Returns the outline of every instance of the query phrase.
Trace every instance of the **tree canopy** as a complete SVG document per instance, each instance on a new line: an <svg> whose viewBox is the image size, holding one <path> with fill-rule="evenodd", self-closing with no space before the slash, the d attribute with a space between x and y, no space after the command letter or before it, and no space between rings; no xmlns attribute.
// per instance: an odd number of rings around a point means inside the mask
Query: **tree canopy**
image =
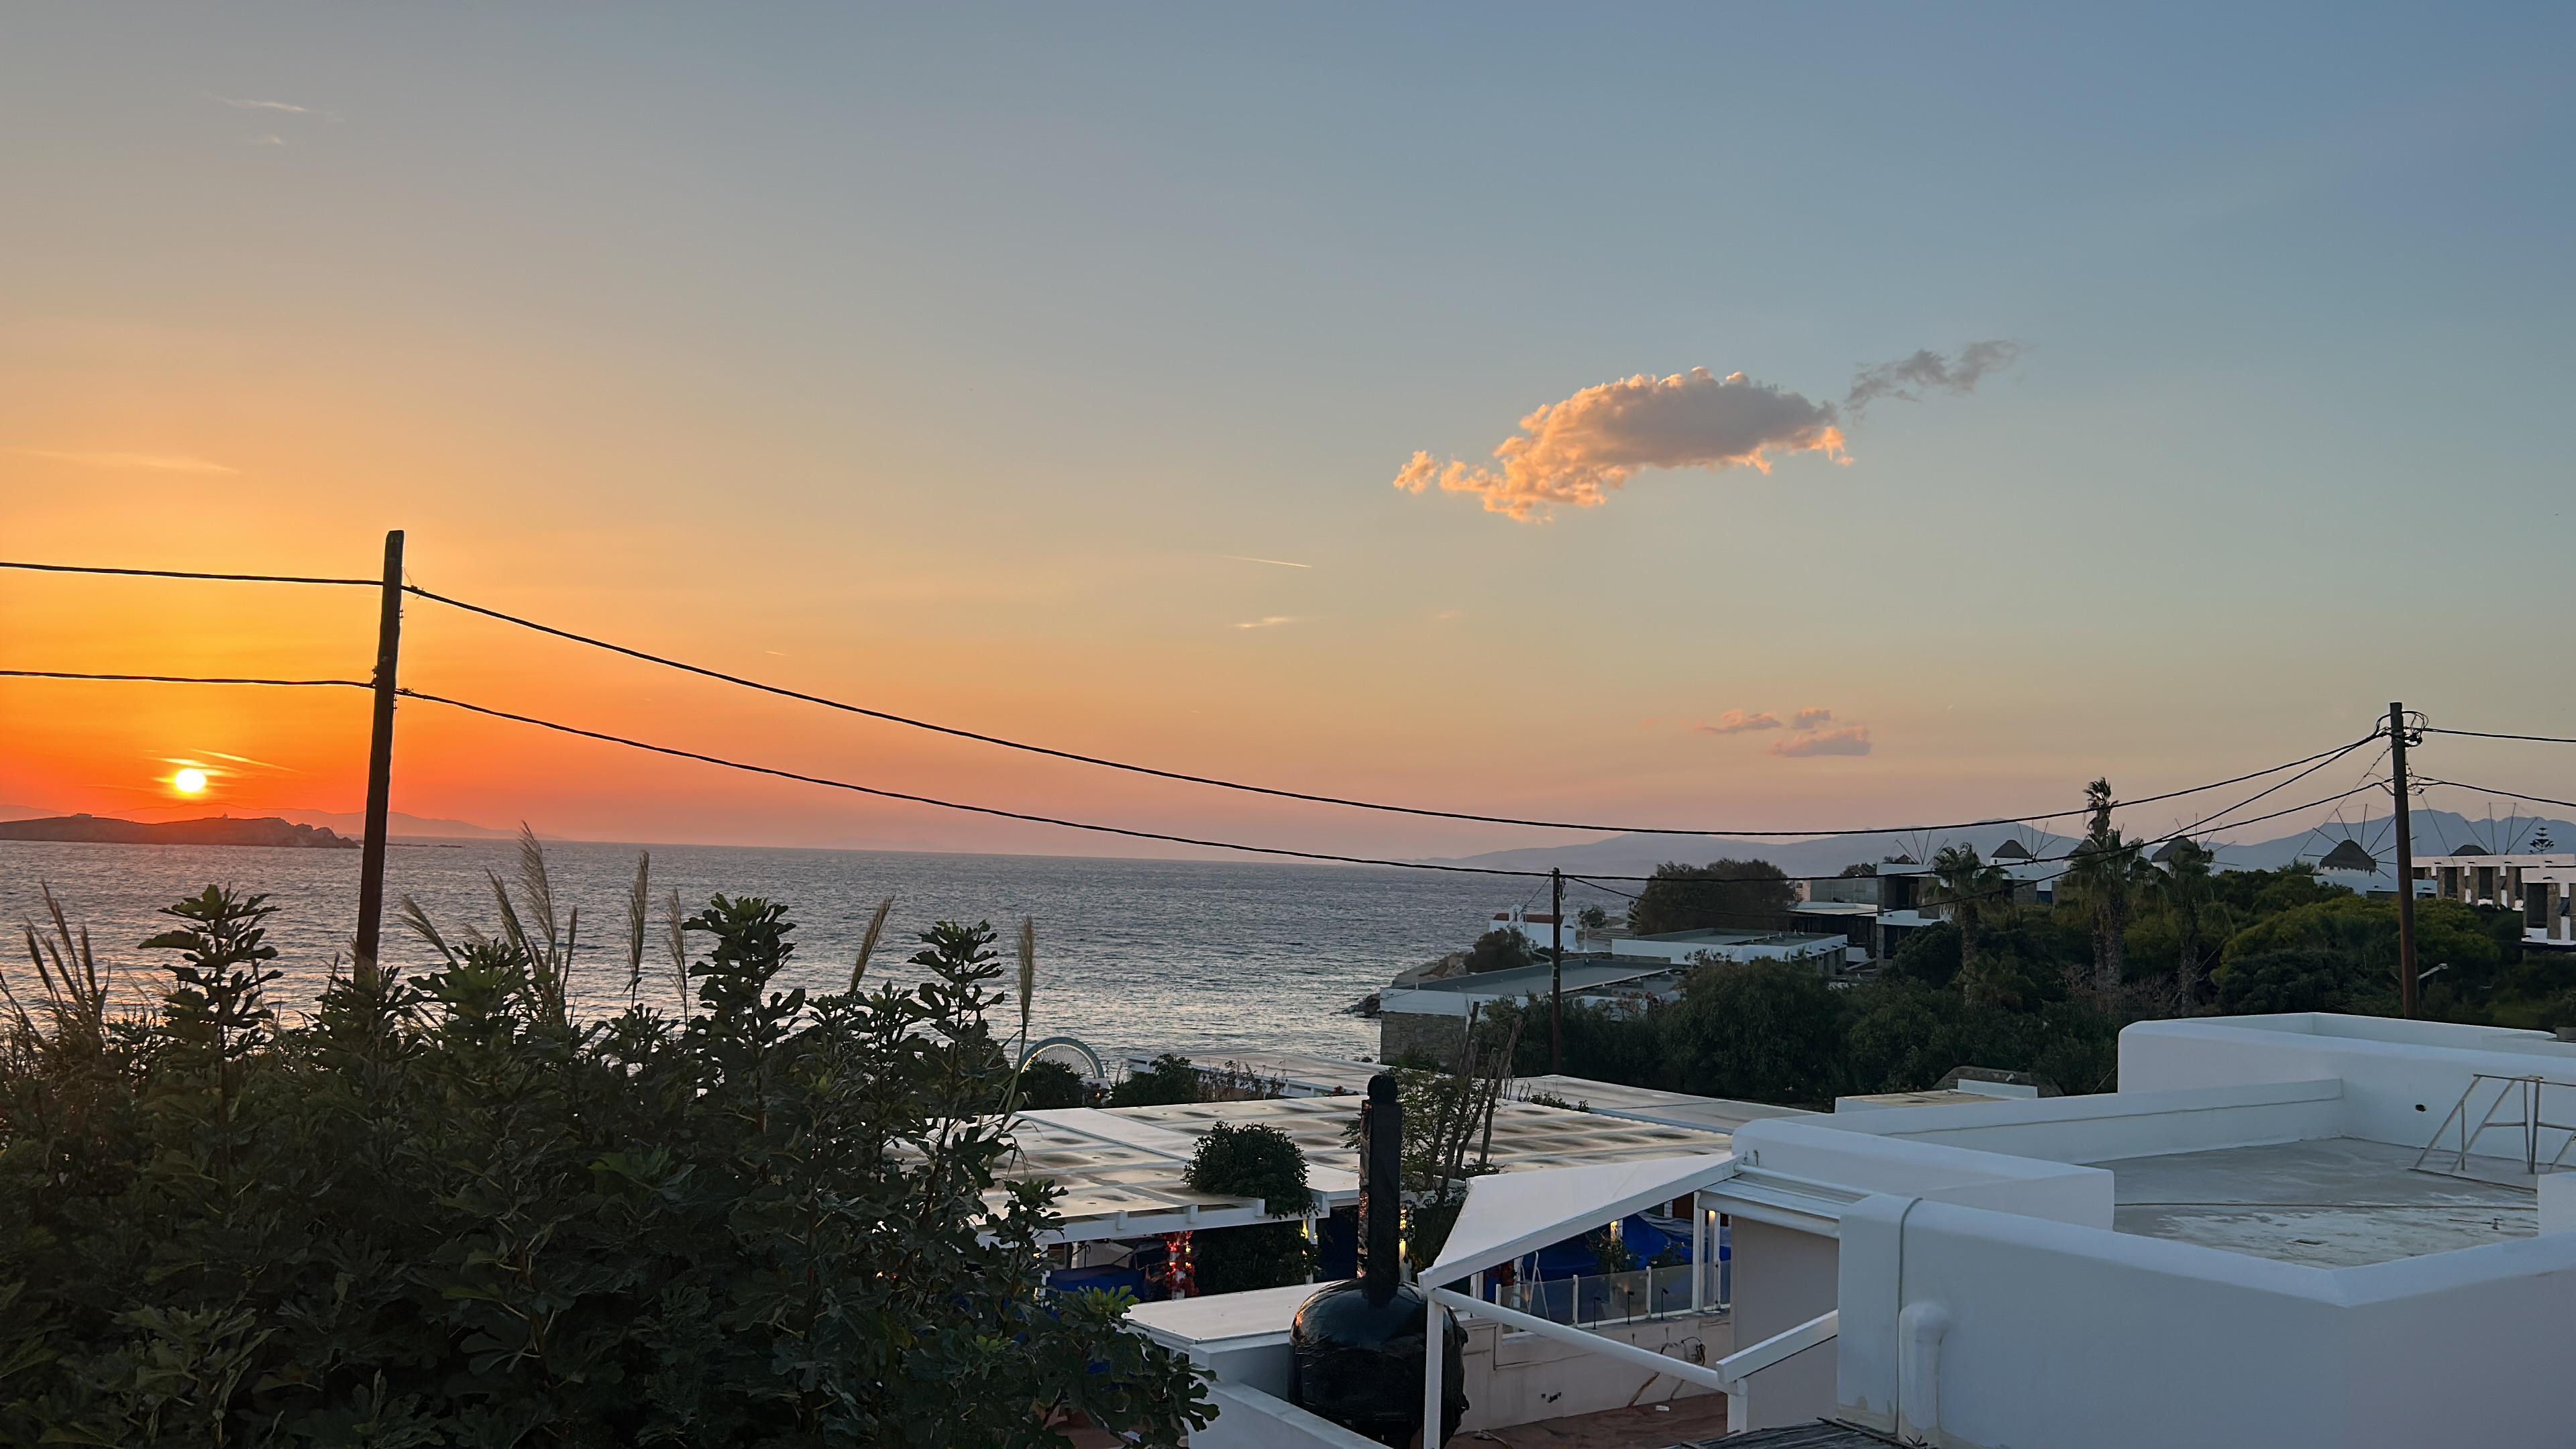
<svg viewBox="0 0 2576 1449"><path fill-rule="evenodd" d="M1721 859L1705 865L1661 864L1628 910L1628 925L1636 934L1651 935L1743 924L1783 914L1797 901L1796 891L1777 866L1762 860Z"/></svg>

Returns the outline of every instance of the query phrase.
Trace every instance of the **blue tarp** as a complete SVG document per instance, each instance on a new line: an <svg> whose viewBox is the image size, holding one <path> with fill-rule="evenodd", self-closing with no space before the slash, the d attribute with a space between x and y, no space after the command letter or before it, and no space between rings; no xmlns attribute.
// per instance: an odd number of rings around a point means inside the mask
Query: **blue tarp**
<svg viewBox="0 0 2576 1449"><path fill-rule="evenodd" d="M1146 1296L1145 1275L1136 1269L1116 1266L1053 1270L1046 1276L1049 1289L1063 1293L1125 1289L1141 1301Z"/></svg>

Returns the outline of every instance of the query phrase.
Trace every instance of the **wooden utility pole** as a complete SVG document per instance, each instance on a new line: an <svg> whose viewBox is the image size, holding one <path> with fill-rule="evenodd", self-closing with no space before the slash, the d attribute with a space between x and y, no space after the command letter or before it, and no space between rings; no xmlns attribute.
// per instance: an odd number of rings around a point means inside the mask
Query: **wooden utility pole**
<svg viewBox="0 0 2576 1449"><path fill-rule="evenodd" d="M1563 910L1564 888L1561 870L1551 869L1552 914L1550 1070L1552 1074L1562 1074L1562 1018Z"/></svg>
<svg viewBox="0 0 2576 1449"><path fill-rule="evenodd" d="M380 941L388 831L390 779L400 631L404 532L396 530L386 533L380 612L379 648L373 676L373 709L358 914L352 974L361 983L375 980Z"/></svg>
<svg viewBox="0 0 2576 1449"><path fill-rule="evenodd" d="M2402 702L2391 702L2388 719L2397 859L2398 893L2397 902L2399 967L2402 1015L2410 1020L2418 1015L2419 996L2414 913L2414 886L2405 717Z"/></svg>

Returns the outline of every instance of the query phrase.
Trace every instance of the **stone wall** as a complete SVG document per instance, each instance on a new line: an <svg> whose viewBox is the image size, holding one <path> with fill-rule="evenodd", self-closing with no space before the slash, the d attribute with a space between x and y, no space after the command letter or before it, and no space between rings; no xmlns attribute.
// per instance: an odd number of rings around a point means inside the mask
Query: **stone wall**
<svg viewBox="0 0 2576 1449"><path fill-rule="evenodd" d="M1381 1015L1378 1061L1391 1064L1413 1051L1424 1053L1443 1067L1454 1067L1465 1024L1462 1018L1454 1016L1390 1012Z"/></svg>

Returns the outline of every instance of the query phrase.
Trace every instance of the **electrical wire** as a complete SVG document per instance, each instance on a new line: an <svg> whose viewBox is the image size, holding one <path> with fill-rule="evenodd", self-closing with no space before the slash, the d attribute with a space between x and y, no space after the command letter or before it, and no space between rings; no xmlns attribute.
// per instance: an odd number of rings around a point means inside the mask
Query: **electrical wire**
<svg viewBox="0 0 2576 1449"><path fill-rule="evenodd" d="M2560 737L2526 734L2467 730L2433 727L2428 725L2417 727L2420 733L2499 740L2567 744L2576 744L2576 737Z"/></svg>
<svg viewBox="0 0 2576 1449"><path fill-rule="evenodd" d="M1740 830L1537 819L1385 803L1261 785L1111 759L933 722L769 683L626 646L407 584L404 591L432 602L622 656L765 693L871 719L1022 752L1161 779L1281 799L1426 818L1570 831L1755 839L1812 838L1955 830L2063 818L2083 814L2090 807L1943 824L1869 828ZM2235 777L2123 803L2141 805L2230 786L2348 751L2346 746Z"/></svg>
<svg viewBox="0 0 2576 1449"><path fill-rule="evenodd" d="M0 677L106 682L142 682L213 685L246 685L292 687L339 687L372 688L367 682L347 679L302 679L188 676L157 674L124 674L12 669L0 669Z"/></svg>
<svg viewBox="0 0 2576 1449"><path fill-rule="evenodd" d="M570 725L412 689L398 690L402 696L571 736L782 779L956 811L1096 833L1196 847L1324 862L1459 874L1544 879L1557 873L1549 871L1400 860L1242 843L1096 823L938 798L761 765ZM1645 883L1656 878L1649 876L1596 876L1582 879ZM2277 813L2284 814L2343 798L2369 785ZM2230 814L2251 799L2218 813ZM2236 824L2256 823L2268 815ZM2346 752L2367 742L2357 740ZM1829 879L1821 876L1783 879Z"/></svg>
<svg viewBox="0 0 2576 1449"><path fill-rule="evenodd" d="M88 566L0 560L0 569L91 575L160 578L188 580L343 586L381 587L383 580L310 576L258 574Z"/></svg>
<svg viewBox="0 0 2576 1449"><path fill-rule="evenodd" d="M598 649L742 687L886 722L1038 755L1179 782L1297 801L1419 817L1533 828L1613 833L1756 839L1821 838L1948 831L2067 818L2085 813L2088 807L1970 821L1891 827L1750 830L1547 820L1391 804L1271 787L1120 761L949 726L759 681L607 641L405 583L402 592L456 609ZM0 560L0 568L70 574L381 588L381 579L128 568ZM2343 752L2338 749L2230 778L2122 802L2117 807L2149 804L2237 784ZM18 677L111 678L132 682L294 684L302 681L192 679L173 676L83 676L12 670Z"/></svg>
<svg viewBox="0 0 2576 1449"><path fill-rule="evenodd" d="M2453 780L2424 777L2417 777L2413 783L2425 786L2445 785L2527 802L2576 809L2576 801L2551 798Z"/></svg>

